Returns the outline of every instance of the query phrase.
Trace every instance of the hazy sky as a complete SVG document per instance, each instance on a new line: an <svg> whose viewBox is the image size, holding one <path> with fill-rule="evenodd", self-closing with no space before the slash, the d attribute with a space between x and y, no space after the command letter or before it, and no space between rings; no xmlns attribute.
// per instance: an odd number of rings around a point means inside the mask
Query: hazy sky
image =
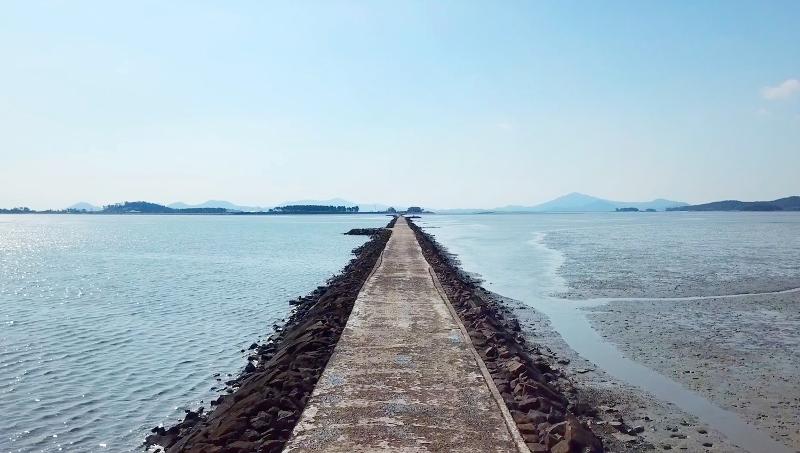
<svg viewBox="0 0 800 453"><path fill-rule="evenodd" d="M547 2L359 2L41 1L4 1L0 19L0 207L60 208L81 200L99 204L127 200L200 202L219 198L242 204L267 205L293 199L342 197L356 201L435 207L491 207L507 204L534 204L574 190L626 202L663 197L692 202L729 198L770 199L800 192L800 1Z"/></svg>

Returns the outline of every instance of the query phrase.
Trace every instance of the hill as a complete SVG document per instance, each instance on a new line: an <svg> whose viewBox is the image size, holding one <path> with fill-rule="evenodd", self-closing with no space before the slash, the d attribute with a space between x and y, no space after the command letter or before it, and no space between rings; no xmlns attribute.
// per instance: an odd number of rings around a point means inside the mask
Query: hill
<svg viewBox="0 0 800 453"><path fill-rule="evenodd" d="M584 194L574 192L535 206L507 206L495 209L498 212L613 212L620 208L636 208L640 210L654 209L655 210L665 210L668 208L688 205L686 203L662 199L657 199L645 202L622 202L603 199Z"/></svg>
<svg viewBox="0 0 800 453"><path fill-rule="evenodd" d="M781 207L782 210L789 210L793 211L800 210L800 196L791 196L771 201L771 203L777 206Z"/></svg>
<svg viewBox="0 0 800 453"><path fill-rule="evenodd" d="M678 207L667 209L671 211L800 211L800 196L791 196L771 201L761 201L745 202L737 200L728 200Z"/></svg>
<svg viewBox="0 0 800 453"><path fill-rule="evenodd" d="M107 214L222 214L227 211L223 208L191 208L177 209L154 203L142 201L129 202L124 202L105 206L101 212Z"/></svg>

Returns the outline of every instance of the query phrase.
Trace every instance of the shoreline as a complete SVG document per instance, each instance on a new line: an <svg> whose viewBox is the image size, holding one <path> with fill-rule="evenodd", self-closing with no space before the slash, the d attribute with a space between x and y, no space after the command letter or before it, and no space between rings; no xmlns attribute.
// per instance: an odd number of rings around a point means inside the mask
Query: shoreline
<svg viewBox="0 0 800 453"><path fill-rule="evenodd" d="M386 228L371 232L371 240L354 250L356 257L338 274L306 296L289 302L296 307L283 326L275 326L275 331L266 342L260 345L253 343L250 347L251 354L243 371L237 378L226 382L227 392L211 402L212 410L206 411L204 406L195 411L187 411L185 419L167 428L154 427L143 443L149 451L184 452L251 451L280 452L290 435L341 334L360 289L380 259L396 218L392 218Z"/></svg>

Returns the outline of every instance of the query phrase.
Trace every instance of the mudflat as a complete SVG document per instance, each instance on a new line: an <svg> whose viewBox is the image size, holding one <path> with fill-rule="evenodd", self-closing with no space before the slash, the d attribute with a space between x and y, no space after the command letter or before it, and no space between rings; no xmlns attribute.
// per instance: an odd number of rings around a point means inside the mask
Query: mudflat
<svg viewBox="0 0 800 453"><path fill-rule="evenodd" d="M647 300L614 301L591 310L589 316L595 328L630 357L694 390L720 406L739 414L749 423L767 432L775 439L794 449L800 449L800 428L797 423L800 412L800 372L797 366L800 360L800 292L744 295L733 297L671 301Z"/></svg>

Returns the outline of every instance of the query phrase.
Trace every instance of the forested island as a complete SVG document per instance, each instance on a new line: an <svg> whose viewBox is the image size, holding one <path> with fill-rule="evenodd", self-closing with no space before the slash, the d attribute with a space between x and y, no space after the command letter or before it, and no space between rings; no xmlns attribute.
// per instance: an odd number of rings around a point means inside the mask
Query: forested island
<svg viewBox="0 0 800 453"><path fill-rule="evenodd" d="M102 210L97 212L103 214L130 214L134 213L155 214L224 214L228 211L223 208L188 208L180 209L172 208L159 204L141 201L129 202L120 203L104 206Z"/></svg>
<svg viewBox="0 0 800 453"><path fill-rule="evenodd" d="M116 214L192 214L215 215L274 215L297 214L359 214L394 213L399 212L393 208L389 208L385 211L375 212L364 212L357 206L307 205L291 205L281 206L259 211L240 211L223 208L212 207L192 208L174 208L155 203L143 201L137 201L131 202L126 202L107 205L99 210L92 210L69 208L61 210L45 210L41 211L33 210L27 207L16 207L8 209L0 209L0 214L80 214L93 215ZM423 213L423 209L419 207L412 207L404 212L413 213Z"/></svg>
<svg viewBox="0 0 800 453"><path fill-rule="evenodd" d="M358 206L349 207L343 206L305 205L289 205L272 208L266 212L281 214L333 214L356 213L360 212Z"/></svg>
<svg viewBox="0 0 800 453"><path fill-rule="evenodd" d="M695 205L684 206L669 208L666 211L800 211L800 196L791 196L771 201L762 201L746 202L735 200L727 200Z"/></svg>

